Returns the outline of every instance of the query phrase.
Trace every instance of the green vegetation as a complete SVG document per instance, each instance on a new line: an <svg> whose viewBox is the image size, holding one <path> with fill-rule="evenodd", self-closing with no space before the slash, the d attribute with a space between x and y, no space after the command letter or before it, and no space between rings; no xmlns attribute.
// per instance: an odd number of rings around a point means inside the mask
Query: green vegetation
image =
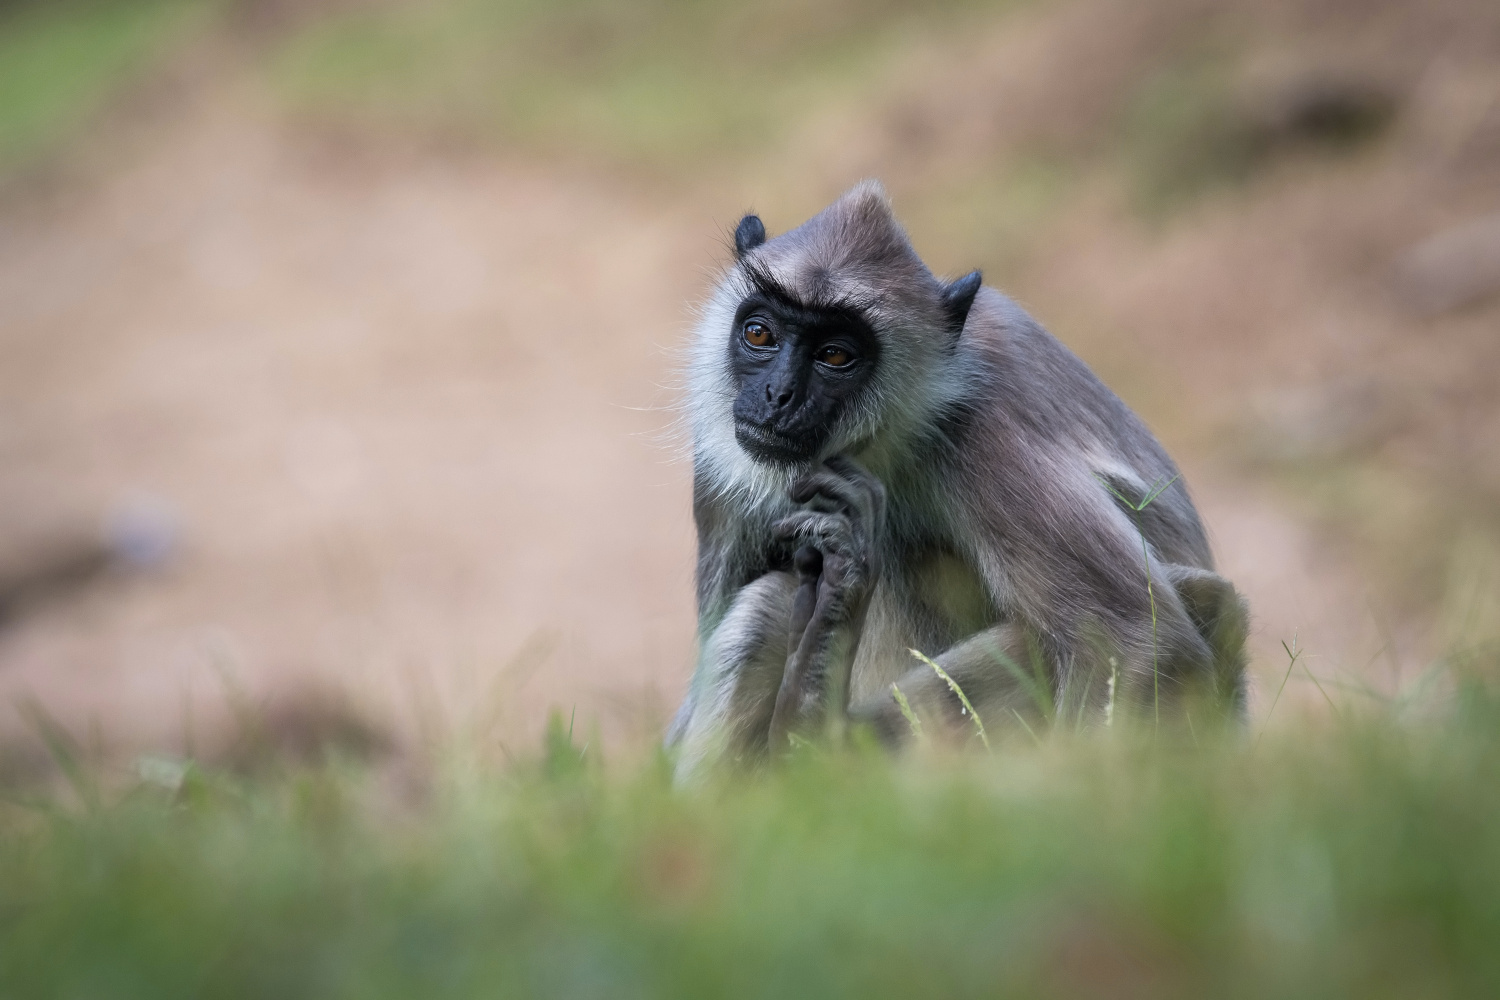
<svg viewBox="0 0 1500 1000"><path fill-rule="evenodd" d="M1246 735L1199 729L1155 738L1120 725L1082 733L1037 692L1044 724L974 717L973 754L929 746L899 762L870 751L804 748L784 766L689 791L671 789L666 761L604 761L558 723L535 758L498 767L480 746L381 757L382 740L356 731L316 765L260 759L257 733L238 768L150 757L124 777L95 764L39 710L29 716L56 764L59 786L37 790L0 752L0 997L54 997L893 996L1391 997L1500 995L1500 707L1495 650L1456 659L1399 702L1316 675L1294 641L1267 701L1281 724ZM298 116L523 144L527 152L688 167L709 156L764 163L828 103L869 94L916 31L963 23L962 0L915 12L888 0L837 0L825 4L570 0L401 0L329 7L266 38L266 70L285 107ZM1128 170L1148 214L1168 214L1200 193L1245 182L1277 149L1364 142L1383 122L1379 96L1307 90L1255 107L1234 90L1234 69L1215 54L1143 71L1121 90L1106 140L1058 149L1009 137L983 140L911 201L956 268L978 258L1015 271L1093 171ZM208 0L0 0L0 172L44 155L92 122L121 86L149 71L197 19L225 8ZM1457 473L1419 481L1364 456L1316 452L1281 460L1299 495L1327 510L1421 600L1440 601L1445 635L1467 638L1495 619L1493 511L1469 512ZM1298 691L1332 711L1292 723Z"/></svg>
<svg viewBox="0 0 1500 1000"><path fill-rule="evenodd" d="M1337 73L1288 77L1273 88L1257 90L1236 85L1244 56L1216 43L1163 67L1142 82L1125 108L1120 144L1133 179L1137 204L1148 216L1164 214L1212 190L1244 183L1281 152L1348 153L1382 135L1394 115L1394 98L1369 79L1339 77Z"/></svg>
<svg viewBox="0 0 1500 1000"><path fill-rule="evenodd" d="M327 18L292 37L273 61L272 76L288 105L305 113L522 142L532 149L670 164L690 155L751 153L780 138L789 125L804 121L817 102L868 88L899 45L966 5L950 0L911 12L887 0L851 0L813 5L777 0L755 3L586 0L554 5L528 0L448 0L434 4L378 6Z"/></svg>
<svg viewBox="0 0 1500 1000"><path fill-rule="evenodd" d="M1232 60L1223 53L1213 53L1167 65L1142 83L1125 110L1121 143L1132 177L1137 205L1149 215L1159 215L1202 193L1246 180L1260 155L1255 135L1235 107L1231 84Z"/></svg>
<svg viewBox="0 0 1500 1000"><path fill-rule="evenodd" d="M1266 740L1147 737L1112 728L1089 734L1057 730L1039 741L991 727L994 753L953 756L933 749L894 764L877 752L804 750L784 767L689 792L672 790L663 761L605 765L557 720L534 761L489 769L453 754L418 781L406 770L342 763L263 770L255 778L151 759L123 795L100 792L85 768L70 766L75 793L0 806L0 995L35 997L606 997L973 996L1327 997L1495 996L1500 981L1500 701L1475 681L1416 721L1389 705L1361 712L1345 705L1332 723L1275 726ZM48 728L55 754L75 759L66 739Z"/></svg>
<svg viewBox="0 0 1500 1000"><path fill-rule="evenodd" d="M91 119L124 82L161 54L194 13L206 5L200 0L57 0L53 2L20 2L0 6L0 169L43 154Z"/></svg>

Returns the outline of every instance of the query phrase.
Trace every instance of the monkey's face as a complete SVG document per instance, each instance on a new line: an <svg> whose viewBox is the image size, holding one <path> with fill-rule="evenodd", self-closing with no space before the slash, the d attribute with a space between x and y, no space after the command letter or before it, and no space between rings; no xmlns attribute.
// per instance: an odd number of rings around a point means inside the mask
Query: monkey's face
<svg viewBox="0 0 1500 1000"><path fill-rule="evenodd" d="M737 311L729 343L730 363L740 386L733 410L736 440L755 460L772 465L797 465L819 458L834 438L842 419L864 394L879 362L879 343L872 328L856 310L839 307L809 307L781 295L758 290L743 300Z"/></svg>

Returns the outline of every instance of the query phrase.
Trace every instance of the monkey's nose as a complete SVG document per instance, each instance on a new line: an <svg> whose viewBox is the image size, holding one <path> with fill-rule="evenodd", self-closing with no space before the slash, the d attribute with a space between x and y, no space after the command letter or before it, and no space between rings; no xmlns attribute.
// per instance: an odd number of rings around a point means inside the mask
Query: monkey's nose
<svg viewBox="0 0 1500 1000"><path fill-rule="evenodd" d="M772 402L778 406L783 406L792 398L792 392L789 390L773 395L773 390L770 384L767 384L765 389L767 402Z"/></svg>

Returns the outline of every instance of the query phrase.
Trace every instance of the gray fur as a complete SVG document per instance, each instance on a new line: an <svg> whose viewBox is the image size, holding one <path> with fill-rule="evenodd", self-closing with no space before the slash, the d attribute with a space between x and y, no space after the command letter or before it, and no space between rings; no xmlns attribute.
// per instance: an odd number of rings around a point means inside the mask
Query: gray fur
<svg viewBox="0 0 1500 1000"><path fill-rule="evenodd" d="M668 736L688 772L714 757L764 748L768 692L798 684L791 675L848 674L841 690L827 689L831 719L852 713L895 742L905 734L888 692L895 681L920 712L954 718L952 696L905 651L920 648L954 674L978 707L1025 708L1014 666L1039 667L1054 699L1081 690L1082 712L1098 713L1107 697L1102 675L1119 670L1119 698L1142 707L1160 690L1165 704L1199 681L1235 708L1243 702L1244 603L1216 573L1203 527L1180 478L1140 514L1125 508L1104 484L1137 502L1151 487L1180 473L1147 428L1083 363L1005 295L980 287L959 330L951 321L952 300L973 294L973 278L944 284L917 257L878 185L865 182L797 229L765 242L738 240L740 252L702 314L689 377L688 406L694 445L694 509L699 538L697 589L702 654L692 688ZM736 310L757 275L773 280L805 304L856 306L875 330L882 348L873 380L835 426L819 459L803 470L758 464L736 443L730 411L739 388L726 353ZM845 602L858 611L829 617L829 579L803 574L804 593L818 595L814 623L821 637L793 634L795 580L776 532L808 508L788 495L800 478L842 455L854 459L883 490L884 512L872 528L851 514L853 525L869 535L871 583ZM1154 645L1139 527L1149 545L1157 622Z"/></svg>

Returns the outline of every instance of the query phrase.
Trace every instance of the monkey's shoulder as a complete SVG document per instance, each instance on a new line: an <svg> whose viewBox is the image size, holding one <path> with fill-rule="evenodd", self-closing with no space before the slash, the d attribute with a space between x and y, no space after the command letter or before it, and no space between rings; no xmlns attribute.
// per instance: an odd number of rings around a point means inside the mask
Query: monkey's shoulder
<svg viewBox="0 0 1500 1000"><path fill-rule="evenodd" d="M975 402L999 415L1045 417L1056 421L1061 428L1081 420L1134 418L1127 406L1078 355L1012 299L998 291L987 287L972 309L959 344L961 363L975 374L969 381Z"/></svg>
<svg viewBox="0 0 1500 1000"><path fill-rule="evenodd" d="M1162 445L1140 417L1080 357L1007 295L987 287L976 301L959 342L954 362L966 375L966 392L948 408L947 431L961 438L960 452L979 464L1025 476L1041 474L1040 466L1076 465L1091 472L1096 458L1117 465L1123 462L1149 482L1178 472Z"/></svg>

